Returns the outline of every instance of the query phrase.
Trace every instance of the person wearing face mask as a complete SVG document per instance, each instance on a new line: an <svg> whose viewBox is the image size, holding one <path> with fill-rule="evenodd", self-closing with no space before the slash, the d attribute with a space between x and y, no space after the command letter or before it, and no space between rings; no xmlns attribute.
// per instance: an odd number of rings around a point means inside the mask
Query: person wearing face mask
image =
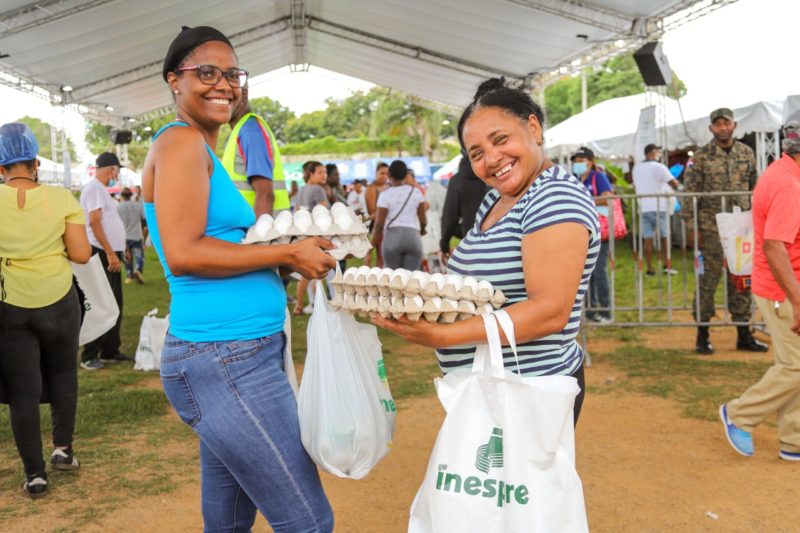
<svg viewBox="0 0 800 533"><path fill-rule="evenodd" d="M509 87L502 78L486 80L478 89L473 101L463 112L457 129L460 142L475 174L490 187L477 213L476 220L449 258L448 272L487 280L503 290L508 299L504 306L515 326L518 359L507 345L502 353L506 368L523 376L564 375L575 377L581 390L575 402L574 421L578 420L584 394L583 353L576 340L582 304L600 248L600 227L592 196L577 178L548 158L543 147L544 113L525 90ZM396 333L408 341L435 348L441 371L445 373L461 368L472 368L476 345L488 342L482 320L479 316L449 324L389 319L375 313L372 322Z"/></svg>
<svg viewBox="0 0 800 533"><path fill-rule="evenodd" d="M85 214L87 223L86 228L88 238L92 248L92 255L99 255L109 283L119 308L119 316L114 326L104 334L84 346L81 358L81 368L88 370L102 369L105 363L117 363L131 360L131 358L120 351L121 341L120 330L123 314L122 272L123 254L126 248L126 235L124 223L117 210L118 204L106 189L115 185L122 165L115 154L107 152L97 156L95 176L81 190L80 204Z"/></svg>
<svg viewBox="0 0 800 533"><path fill-rule="evenodd" d="M595 207L599 215L608 217L608 210L607 199L603 198L613 194L613 189L608 177L596 168L593 151L587 147L580 147L571 157L573 175L580 179L592 196ZM593 311L587 312L587 319L601 323L607 323L611 322L610 307L610 285L607 270L608 248L608 240L601 240L601 245L595 268L590 281L588 298L592 308L601 310L597 312Z"/></svg>

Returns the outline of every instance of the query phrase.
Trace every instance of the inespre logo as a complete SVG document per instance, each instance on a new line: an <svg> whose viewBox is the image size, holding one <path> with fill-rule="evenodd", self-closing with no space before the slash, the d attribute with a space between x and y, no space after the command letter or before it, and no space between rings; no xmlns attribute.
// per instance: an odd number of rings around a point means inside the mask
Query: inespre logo
<svg viewBox="0 0 800 533"><path fill-rule="evenodd" d="M505 481L489 477L485 478L473 475L467 476L447 471L448 465L440 463L436 481L436 489L444 492L463 493L467 495L494 499L497 507L516 502L521 505L527 505L530 501L528 488L523 484L518 485L510 484ZM502 428L494 427L487 442L478 446L476 451L475 468L484 474L488 474L492 468L503 468L503 433Z"/></svg>

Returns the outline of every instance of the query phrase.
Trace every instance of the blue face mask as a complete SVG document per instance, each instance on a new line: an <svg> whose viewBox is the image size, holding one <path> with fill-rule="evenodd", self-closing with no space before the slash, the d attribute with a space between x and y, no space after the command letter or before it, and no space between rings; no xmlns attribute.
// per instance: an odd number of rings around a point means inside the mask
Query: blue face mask
<svg viewBox="0 0 800 533"><path fill-rule="evenodd" d="M116 186L117 182L117 180L113 179L109 181L108 187L110 188Z"/></svg>
<svg viewBox="0 0 800 533"><path fill-rule="evenodd" d="M585 162L574 162L572 165L573 174L576 176L580 176L585 173L588 167L587 163Z"/></svg>

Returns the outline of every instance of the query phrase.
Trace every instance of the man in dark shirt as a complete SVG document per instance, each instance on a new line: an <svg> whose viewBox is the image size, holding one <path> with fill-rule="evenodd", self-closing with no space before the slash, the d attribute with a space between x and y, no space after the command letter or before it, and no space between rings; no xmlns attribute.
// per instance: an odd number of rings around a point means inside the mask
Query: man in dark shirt
<svg viewBox="0 0 800 533"><path fill-rule="evenodd" d="M450 252L450 242L453 236L461 238L474 226L476 215L486 193L490 189L474 173L467 157L462 157L458 171L451 179L448 185L442 215L440 248L442 264L446 265Z"/></svg>

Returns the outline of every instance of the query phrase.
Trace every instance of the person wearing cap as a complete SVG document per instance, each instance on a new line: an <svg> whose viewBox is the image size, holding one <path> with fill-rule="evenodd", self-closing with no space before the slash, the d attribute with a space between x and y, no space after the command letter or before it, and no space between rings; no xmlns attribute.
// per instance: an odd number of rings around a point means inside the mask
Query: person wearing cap
<svg viewBox="0 0 800 533"><path fill-rule="evenodd" d="M755 451L751 432L771 414L777 413L779 448L779 458L788 461L800 461L800 138L795 130L786 128L786 137L782 142L782 157L770 164L758 181L753 194L754 255L752 277L752 289L756 303L770 333L775 362L757 382L736 399L720 406L720 415L728 441L737 452L745 456L752 456Z"/></svg>
<svg viewBox="0 0 800 533"><path fill-rule="evenodd" d="M229 123L248 78L227 36L212 27L185 27L168 48L161 74L175 100L176 118L155 134L143 169L142 194L149 233L170 287L170 326L164 342L160 369L163 391L183 422L193 429L199 439L202 492L201 505L205 531L251 531L259 510L277 531L330 532L333 528L333 515L316 467L302 445L295 395L283 365L287 339L284 330L287 299L277 268L291 269L310 279L323 278L336 262L325 251L333 247L329 240L315 237L288 244L257 246L240 244L248 229L256 223L255 212L239 191L214 152L222 125Z"/></svg>
<svg viewBox="0 0 800 533"><path fill-rule="evenodd" d="M88 262L91 253L84 226L84 216L79 204L67 188L38 184L38 143L28 127L20 122L0 126L0 170L5 184L0 184L0 330L0 402L8 403L12 433L26 472L22 490L27 497L40 498L47 494L47 473L43 458L40 425L40 399L46 396L51 406L53 450L50 460L52 469L73 471L79 467L72 450L77 403L77 357L81 315L81 305L69 261L81 264Z"/></svg>
<svg viewBox="0 0 800 533"><path fill-rule="evenodd" d="M754 153L749 147L734 138L735 123L733 112L727 108L718 108L711 113L709 129L713 136L712 141L696 150L693 157L694 163L686 172L684 180L685 192L698 193L749 191L754 187L757 174ZM703 256L704 272L699 277L699 302L695 301L693 306L697 313L696 319L699 323L696 341L696 352L701 355L710 355L715 352L710 340L708 323L715 315L715 293L723 272L724 257L718 231L715 214L723 212L722 198L718 196L698 197L697 206L697 228L694 227L693 201L682 202L681 215L686 223L689 245L694 247L694 239L697 234L697 246ZM751 315L751 297L749 289L738 290L732 278L726 275L729 312L734 322L749 323ZM756 352L766 352L769 347L755 339L747 325L738 325L736 350ZM734 195L726 197L725 210L730 213L737 206L746 211L750 209L751 201L749 195Z"/></svg>
<svg viewBox="0 0 800 533"><path fill-rule="evenodd" d="M589 191L592 196L598 215L608 216L609 206L608 201L605 197L613 195L613 188L607 175L597 170L593 151L583 145L570 158L572 165L572 172L583 184ZM587 296L592 310L586 313L588 319L601 323L610 323L612 319L610 310L611 306L610 287L607 269L608 255L608 240L602 240L594 271L591 276Z"/></svg>
<svg viewBox="0 0 800 533"><path fill-rule="evenodd" d="M655 236L659 235L661 239L661 249L664 268L663 272L668 275L677 275L677 271L671 268L667 247L669 232L668 216L669 204L668 198L654 197L640 199L641 224L647 275L654 276L655 272L653 268L652 260ZM651 143L645 146L644 150L645 160L634 166L632 171L633 185L637 195L663 194L666 188L677 189L679 184L664 164L660 162L662 151L661 147Z"/></svg>
<svg viewBox="0 0 800 533"><path fill-rule="evenodd" d="M81 192L80 203L86 216L86 229L89 241L92 247L92 255L99 255L102 264L119 309L119 315L116 322L109 331L84 346L81 358L81 369L92 370L103 368L104 364L130 361L131 358L120 351L121 343L120 329L123 316L122 268L123 254L126 248L126 235L123 221L118 212L117 203L106 189L115 185L119 176L121 164L116 154L106 152L97 156L95 176L83 188Z"/></svg>
<svg viewBox="0 0 800 533"><path fill-rule="evenodd" d="M229 124L232 130L225 147L222 163L239 191L253 208L257 217L263 214L272 215L279 211L290 209L290 203L279 149L274 134L265 120L252 111L249 100L248 86L241 87L242 96L234 110Z"/></svg>

